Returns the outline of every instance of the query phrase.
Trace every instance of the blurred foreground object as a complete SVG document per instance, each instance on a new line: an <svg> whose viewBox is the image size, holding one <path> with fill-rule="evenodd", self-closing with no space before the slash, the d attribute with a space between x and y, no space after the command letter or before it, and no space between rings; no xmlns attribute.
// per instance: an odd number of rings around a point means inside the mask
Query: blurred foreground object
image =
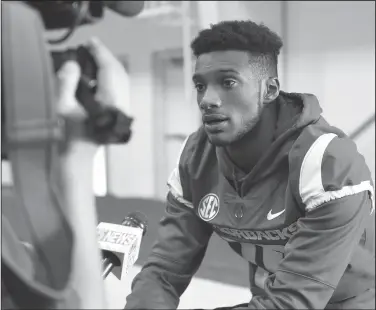
<svg viewBox="0 0 376 310"><path fill-rule="evenodd" d="M13 194L26 222L31 242L26 248L17 237L17 226L12 225L3 214L2 250L2 308L36 308L40 309L81 308L105 308L104 293L99 251L95 231L97 220L92 184L93 158L99 143L110 143L117 142L110 139L102 141L91 135L86 122L92 116L82 103L77 100L77 89L82 71L78 62L65 63L59 69L58 81L59 91L56 95L54 84L55 78L52 61L44 42L42 20L38 11L22 2L13 1L2 4L2 37L3 43L2 66L2 123L6 129L2 131L7 141L7 151L5 155L11 162L13 182ZM119 71L114 70L115 58L100 42L89 44L90 52L98 69L98 77L102 76L91 95L98 100L96 91L108 87L109 83L106 79L122 81ZM113 111L112 102L96 101ZM121 100L114 90L109 90L109 94ZM89 1L82 1L81 6L87 5Z"/></svg>

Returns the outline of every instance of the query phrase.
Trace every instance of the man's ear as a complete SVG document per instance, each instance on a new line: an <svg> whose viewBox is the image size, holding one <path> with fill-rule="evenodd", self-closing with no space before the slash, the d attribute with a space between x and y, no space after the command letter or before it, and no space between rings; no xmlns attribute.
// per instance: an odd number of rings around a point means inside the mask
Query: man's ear
<svg viewBox="0 0 376 310"><path fill-rule="evenodd" d="M275 78L268 78L265 82L265 89L264 100L264 104L267 104L273 101L279 96L280 88L280 84L278 78L274 77Z"/></svg>

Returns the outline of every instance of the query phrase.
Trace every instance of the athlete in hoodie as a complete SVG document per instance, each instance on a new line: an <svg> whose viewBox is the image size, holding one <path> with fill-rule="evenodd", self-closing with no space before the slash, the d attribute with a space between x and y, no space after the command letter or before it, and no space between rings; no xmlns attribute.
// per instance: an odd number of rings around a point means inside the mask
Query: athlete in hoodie
<svg viewBox="0 0 376 310"><path fill-rule="evenodd" d="M250 285L253 296L242 308L255 309L374 309L375 302L374 209L374 185L363 156L358 153L356 146L342 131L330 125L321 115L322 111L315 96L308 94L287 93L280 91L277 73L277 57L282 46L282 40L266 27L249 21L225 21L201 31L191 45L197 60L193 81L197 91L197 102L202 115L203 125L184 142L177 166L169 177L166 213L160 223L159 238L142 270L133 281L131 294L127 298L126 308L168 309L177 308L179 300L202 261L210 238L214 232L227 241L233 250L249 262Z"/></svg>

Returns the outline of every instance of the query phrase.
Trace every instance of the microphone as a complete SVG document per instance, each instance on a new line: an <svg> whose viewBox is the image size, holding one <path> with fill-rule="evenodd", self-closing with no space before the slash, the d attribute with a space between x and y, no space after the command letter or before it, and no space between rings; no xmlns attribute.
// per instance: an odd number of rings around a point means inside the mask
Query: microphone
<svg viewBox="0 0 376 310"><path fill-rule="evenodd" d="M132 212L124 219L121 225L101 222L97 227L98 241L103 254L102 267L103 265L103 278L106 278L111 271L116 267L120 267L121 269L119 280L123 279L138 258L141 241L147 230L147 223L146 216L139 212Z"/></svg>
<svg viewBox="0 0 376 310"><path fill-rule="evenodd" d="M105 6L109 8L119 14L126 17L132 17L137 15L143 10L144 6L144 1L104 1Z"/></svg>

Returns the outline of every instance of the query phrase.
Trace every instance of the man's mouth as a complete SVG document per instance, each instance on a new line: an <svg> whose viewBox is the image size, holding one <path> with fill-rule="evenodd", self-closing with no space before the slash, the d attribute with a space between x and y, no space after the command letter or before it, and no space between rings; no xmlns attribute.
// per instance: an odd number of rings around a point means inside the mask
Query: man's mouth
<svg viewBox="0 0 376 310"><path fill-rule="evenodd" d="M219 115L217 114L215 115L204 115L203 118L203 122L205 126L206 130L207 130L210 132L217 132L223 130L226 125L227 125L229 118L223 115Z"/></svg>
<svg viewBox="0 0 376 310"><path fill-rule="evenodd" d="M206 124L212 124L221 123L219 122L227 121L229 118L226 116L218 114L215 114L211 115L204 115L203 118L203 122Z"/></svg>

